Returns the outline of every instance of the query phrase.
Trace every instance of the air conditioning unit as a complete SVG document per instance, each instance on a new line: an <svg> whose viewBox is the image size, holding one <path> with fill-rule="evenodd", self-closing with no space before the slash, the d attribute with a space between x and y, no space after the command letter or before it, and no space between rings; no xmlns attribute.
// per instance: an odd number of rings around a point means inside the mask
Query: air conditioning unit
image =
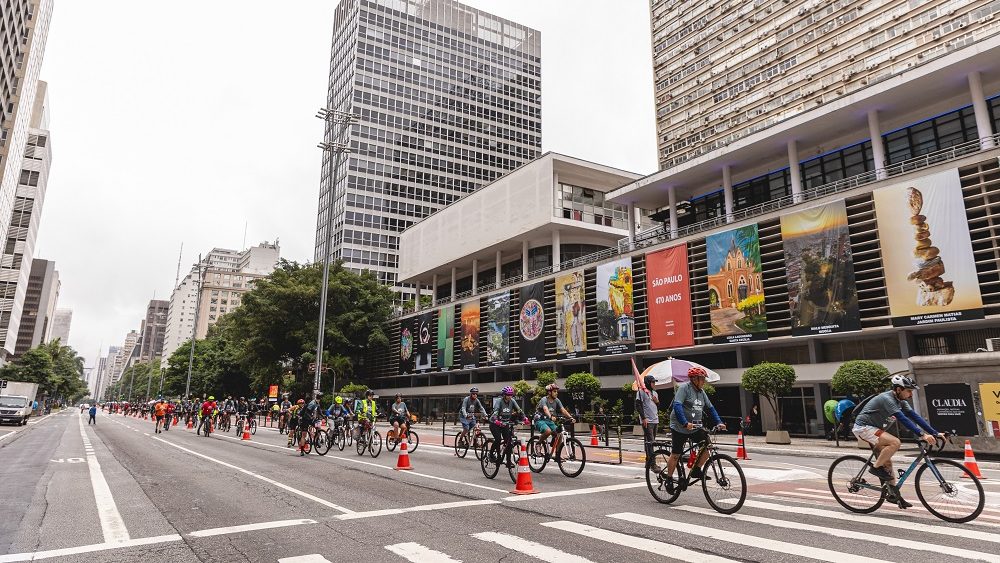
<svg viewBox="0 0 1000 563"><path fill-rule="evenodd" d="M986 349L989 351L1000 351L1000 338L994 338L990 339L986 339Z"/></svg>

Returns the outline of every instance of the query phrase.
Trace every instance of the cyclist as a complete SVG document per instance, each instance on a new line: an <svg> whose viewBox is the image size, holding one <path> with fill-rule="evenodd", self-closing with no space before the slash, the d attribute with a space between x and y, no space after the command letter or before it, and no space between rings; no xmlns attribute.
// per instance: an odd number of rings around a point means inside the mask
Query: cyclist
<svg viewBox="0 0 1000 563"><path fill-rule="evenodd" d="M901 444L899 438L882 430L891 416L895 417L897 421L929 445L935 445L937 436L943 438L943 434L936 431L930 424L914 411L908 402L917 386L912 379L899 373L891 378L891 389L870 399L856 416L853 433L870 444L879 454L868 471L878 477L888 490L887 499L905 509L913 506L903 499L896 486L896 476L892 468L891 458L899 449Z"/></svg>
<svg viewBox="0 0 1000 563"><path fill-rule="evenodd" d="M317 395L307 404L300 408L299 413L299 423L298 427L300 431L299 440L299 444L300 456L305 456L305 444L312 439L315 427L319 422L320 410L319 397ZM305 401L300 399L300 403Z"/></svg>
<svg viewBox="0 0 1000 563"><path fill-rule="evenodd" d="M278 427L279 425L279 433L286 430L287 424L288 422L290 409L292 408L292 404L289 400L289 396L287 393L283 395L280 405L280 413Z"/></svg>
<svg viewBox="0 0 1000 563"><path fill-rule="evenodd" d="M214 396L209 396L207 400L201 404L200 410L201 414L201 419L196 433L200 436L203 426L206 430L205 436L208 437L213 413L217 410L217 406Z"/></svg>
<svg viewBox="0 0 1000 563"><path fill-rule="evenodd" d="M558 396L559 387L554 382L545 387L546 395L538 403L536 407L535 420L535 428L541 435L543 441L547 439L557 431L556 416L560 413L570 421L570 423L575 423L575 420L565 408ZM554 456L559 447L560 438L560 434L555 434L552 444L552 454Z"/></svg>
<svg viewBox="0 0 1000 563"><path fill-rule="evenodd" d="M656 474L660 473L663 469L656 464L653 450L659 418L658 410L659 400L658 395L655 389L656 377L647 374L643 381L645 389L638 389L636 396L636 412L639 413L644 435L644 443L647 463Z"/></svg>
<svg viewBox="0 0 1000 563"><path fill-rule="evenodd" d="M237 431L242 431L242 427L246 424L249 406L245 398L246 397L240 397L236 403L235 408L237 416Z"/></svg>
<svg viewBox="0 0 1000 563"><path fill-rule="evenodd" d="M173 401L165 401L165 415L164 426L163 430L168 431L175 415L175 412L178 408Z"/></svg>
<svg viewBox="0 0 1000 563"><path fill-rule="evenodd" d="M466 434L476 425L476 415L480 413L485 415L485 408L478 398L479 391L477 387L470 388L470 396L464 397L460 407L459 418L463 428L462 435Z"/></svg>
<svg viewBox="0 0 1000 563"><path fill-rule="evenodd" d="M361 433L367 432L375 422L377 417L377 406L374 397L374 391L368 390L365 395L366 398L357 402L355 410L356 417L361 427L359 431Z"/></svg>
<svg viewBox="0 0 1000 563"><path fill-rule="evenodd" d="M294 443L295 431L298 427L299 421L299 411L304 407L305 403L304 399L300 399L292 406L291 406L288 412L288 423L286 428L286 432L288 436L287 447L291 447Z"/></svg>
<svg viewBox="0 0 1000 563"><path fill-rule="evenodd" d="M494 399L492 413L490 417L490 429L494 439L490 453L491 459L498 463L500 442L510 442L513 438L513 425L517 419L527 421L520 406L513 400L514 392L513 387L505 386L501 391L501 396ZM517 414L520 418L514 419Z"/></svg>
<svg viewBox="0 0 1000 563"><path fill-rule="evenodd" d="M401 442L407 431L407 422L410 416L406 403L402 401L402 395L397 393L391 407L388 421L392 424L397 440Z"/></svg>
<svg viewBox="0 0 1000 563"><path fill-rule="evenodd" d="M671 454L668 460L667 477L665 482L668 492L673 492L673 478L679 459L683 453L686 442L690 441L693 446L708 441L708 433L701 427L704 410L708 410L716 427L722 430L726 428L703 388L707 379L707 372L701 366L692 366L688 372L689 381L678 386L673 400L670 421L672 440ZM707 450L699 455L689 475L690 479L699 479L702 475L702 467L706 460Z"/></svg>
<svg viewBox="0 0 1000 563"><path fill-rule="evenodd" d="M155 433L161 433L161 428L164 422L164 419L166 415L166 403L160 398L158 398L153 407L153 413L155 417Z"/></svg>
<svg viewBox="0 0 1000 563"><path fill-rule="evenodd" d="M337 428L341 427L344 423L352 414L347 404L345 404L343 397L339 395L335 397L334 401L329 408L325 411L326 416L332 418L334 423L334 427Z"/></svg>

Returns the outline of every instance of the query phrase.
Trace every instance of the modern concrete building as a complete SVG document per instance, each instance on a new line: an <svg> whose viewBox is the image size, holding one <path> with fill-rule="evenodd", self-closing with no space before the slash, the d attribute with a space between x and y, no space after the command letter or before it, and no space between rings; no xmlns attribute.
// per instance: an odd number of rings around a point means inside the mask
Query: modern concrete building
<svg viewBox="0 0 1000 563"><path fill-rule="evenodd" d="M61 285L58 272L55 268L55 262L36 258L32 260L30 274L25 295L24 304L14 355L20 356L30 349L51 340L55 312L58 302Z"/></svg>
<svg viewBox="0 0 1000 563"><path fill-rule="evenodd" d="M91 373L88 385L90 396L98 400L102 399L104 391L104 382L107 375L108 359L105 355L97 358L97 365L91 369Z"/></svg>
<svg viewBox="0 0 1000 563"><path fill-rule="evenodd" d="M73 312L68 308L60 308L55 310L53 317L52 328L50 337L50 341L59 340L62 345L69 345L69 338Z"/></svg>
<svg viewBox="0 0 1000 563"><path fill-rule="evenodd" d="M103 400L108 400L112 399L108 392L108 388L116 382L120 376L121 372L116 366L118 356L121 350L120 346L109 346L107 355L101 358L104 360L104 371L103 369L98 396Z"/></svg>
<svg viewBox="0 0 1000 563"><path fill-rule="evenodd" d="M162 357L170 302L165 300L154 300L149 302L141 330L142 334L139 361L146 362Z"/></svg>
<svg viewBox="0 0 1000 563"><path fill-rule="evenodd" d="M336 10L326 108L358 115L358 121L340 138L338 124L328 122L324 140L330 144L348 143L352 151L343 157L334 182L335 153L323 154L314 259L323 261L326 241L332 242L332 259L341 259L353 271L372 270L383 283L412 292L412 286L397 279L400 233L410 225L539 156L541 145L540 32L450 0L342 0Z"/></svg>

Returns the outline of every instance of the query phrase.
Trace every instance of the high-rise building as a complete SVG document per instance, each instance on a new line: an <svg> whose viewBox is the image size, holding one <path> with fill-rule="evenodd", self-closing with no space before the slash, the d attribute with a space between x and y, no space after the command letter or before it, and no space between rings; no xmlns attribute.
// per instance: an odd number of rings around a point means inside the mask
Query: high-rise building
<svg viewBox="0 0 1000 563"><path fill-rule="evenodd" d="M99 395L102 399L106 400L111 399L107 392L108 388L117 381L120 376L120 371L116 371L116 364L117 358L122 348L118 346L109 346L107 355L102 358L104 361L104 369L100 384Z"/></svg>
<svg viewBox="0 0 1000 563"><path fill-rule="evenodd" d="M51 340L55 311L57 306L61 284L58 272L55 268L55 262L36 258L32 260L17 339L13 356L20 356L32 348Z"/></svg>
<svg viewBox="0 0 1000 563"><path fill-rule="evenodd" d="M163 353L164 341L166 330L167 318L170 302L165 300L154 300L149 301L145 318L142 324L142 342L139 355L139 361L146 362L161 357Z"/></svg>
<svg viewBox="0 0 1000 563"><path fill-rule="evenodd" d="M315 258L321 262L329 239L333 259L341 259L352 271L372 270L382 282L397 287L399 233L410 225L539 156L541 147L541 83L540 32L451 0L341 0L335 14L326 108L358 115L358 121L340 138L341 126L328 121L325 136L326 143L349 143L352 153L341 156L336 181L332 181L337 154L324 153L320 183ZM333 231L327 233L328 218Z"/></svg>
<svg viewBox="0 0 1000 563"><path fill-rule="evenodd" d="M97 361L97 365L91 370L91 377L88 382L90 395L100 401L104 391L104 383L109 359L105 356L100 356Z"/></svg>
<svg viewBox="0 0 1000 563"><path fill-rule="evenodd" d="M59 340L61 344L65 346L69 344L69 337L72 318L72 309L64 308L60 308L55 310L53 317L50 341Z"/></svg>

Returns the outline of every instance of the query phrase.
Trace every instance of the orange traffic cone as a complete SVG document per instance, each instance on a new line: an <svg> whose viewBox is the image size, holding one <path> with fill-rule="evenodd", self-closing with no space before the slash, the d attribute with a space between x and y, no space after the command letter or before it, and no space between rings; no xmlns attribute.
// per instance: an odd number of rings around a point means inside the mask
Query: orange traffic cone
<svg viewBox="0 0 1000 563"><path fill-rule="evenodd" d="M598 439L598 437L596 425L591 425L591 446L599 446Z"/></svg>
<svg viewBox="0 0 1000 563"><path fill-rule="evenodd" d="M744 445L744 440L743 435L741 430L738 434L737 455L737 460L750 460Z"/></svg>
<svg viewBox="0 0 1000 563"><path fill-rule="evenodd" d="M971 446L970 440L966 440L965 443L964 465L974 476L980 479L984 479L984 478L980 471ZM964 472L960 477L968 478Z"/></svg>
<svg viewBox="0 0 1000 563"><path fill-rule="evenodd" d="M397 462L396 470L412 470L413 468L410 464L409 460L408 451L408 445L406 441L402 441L400 444L400 448L398 457Z"/></svg>
<svg viewBox="0 0 1000 563"><path fill-rule="evenodd" d="M692 449L689 458L687 462L687 466L689 469L693 468L694 464L697 459L697 451L694 449Z"/></svg>
<svg viewBox="0 0 1000 563"><path fill-rule="evenodd" d="M188 418L186 428L190 430L191 429L193 428L193 420L192 418Z"/></svg>
<svg viewBox="0 0 1000 563"><path fill-rule="evenodd" d="M250 441L251 440L249 428L249 425L244 425L243 431L241 439L245 441Z"/></svg>
<svg viewBox="0 0 1000 563"><path fill-rule="evenodd" d="M534 494L540 492L533 488L531 473L527 458L526 449L526 445L522 442L520 450L520 455L518 464L516 486L512 493L521 495Z"/></svg>

